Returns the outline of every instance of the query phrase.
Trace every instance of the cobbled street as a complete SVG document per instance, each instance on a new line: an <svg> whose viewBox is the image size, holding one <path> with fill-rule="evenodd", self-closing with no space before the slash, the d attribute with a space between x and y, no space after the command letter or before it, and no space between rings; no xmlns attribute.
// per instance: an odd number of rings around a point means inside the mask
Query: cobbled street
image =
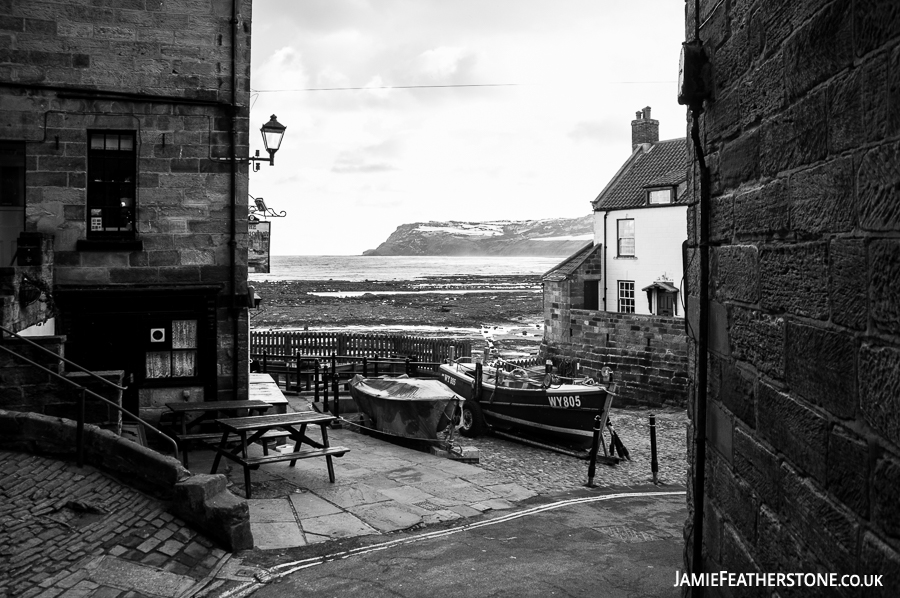
<svg viewBox="0 0 900 598"><path fill-rule="evenodd" d="M656 414L657 438L658 481L663 485L686 484L687 452L686 431L688 418L685 411L672 409L656 411L636 409L614 409L609 416L621 440L629 452L630 460L623 460L615 466L597 464L594 482L597 486L612 488L645 485L652 480L651 464L649 414ZM587 477L588 464L586 460L494 436L489 435L476 438L462 438L460 444L479 448L480 454L478 466L519 484L539 494L548 494L583 486Z"/></svg>

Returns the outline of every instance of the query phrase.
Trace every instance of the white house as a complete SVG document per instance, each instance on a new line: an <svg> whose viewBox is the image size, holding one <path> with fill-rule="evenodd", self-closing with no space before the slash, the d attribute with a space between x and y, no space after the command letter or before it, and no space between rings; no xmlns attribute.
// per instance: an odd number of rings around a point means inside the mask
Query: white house
<svg viewBox="0 0 900 598"><path fill-rule="evenodd" d="M603 257L602 277L598 283L596 306L589 305L588 297L592 292L586 291L585 307L611 312L684 317L682 244L686 239L686 215L688 198L686 188L688 162L685 138L659 141L659 122L650 118L651 108L647 107L637 113L632 125L632 153L615 175L592 203L594 211L594 245L602 245Z"/></svg>

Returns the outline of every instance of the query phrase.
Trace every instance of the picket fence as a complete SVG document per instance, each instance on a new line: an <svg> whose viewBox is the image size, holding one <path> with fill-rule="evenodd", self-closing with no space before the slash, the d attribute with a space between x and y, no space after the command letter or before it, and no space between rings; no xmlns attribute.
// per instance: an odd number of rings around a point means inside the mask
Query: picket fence
<svg viewBox="0 0 900 598"><path fill-rule="evenodd" d="M305 331L262 331L252 330L250 334L250 352L252 357L265 354L269 357L320 356L336 355L349 357L382 356L410 357L415 360L427 362L440 362L451 357L451 352L455 357L470 356L472 349L471 340L463 339L435 338L372 333Z"/></svg>

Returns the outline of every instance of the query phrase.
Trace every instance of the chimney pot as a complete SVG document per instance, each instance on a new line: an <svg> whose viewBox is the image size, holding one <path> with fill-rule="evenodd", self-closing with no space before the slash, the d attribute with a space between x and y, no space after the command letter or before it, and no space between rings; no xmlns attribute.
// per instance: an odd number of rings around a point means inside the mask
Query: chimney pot
<svg viewBox="0 0 900 598"><path fill-rule="evenodd" d="M659 141L659 122L650 118L651 110L649 106L640 111L636 111L636 119L631 122L632 128L632 151L636 150L638 146L645 144L652 144Z"/></svg>

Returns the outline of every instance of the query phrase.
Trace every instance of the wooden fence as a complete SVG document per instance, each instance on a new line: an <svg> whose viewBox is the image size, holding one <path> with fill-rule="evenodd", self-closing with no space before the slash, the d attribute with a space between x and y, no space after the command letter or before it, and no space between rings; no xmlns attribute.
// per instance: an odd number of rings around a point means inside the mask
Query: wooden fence
<svg viewBox="0 0 900 598"><path fill-rule="evenodd" d="M472 349L471 340L461 339L419 337L403 335L308 331L250 331L250 353L255 356L265 354L269 357L320 356L333 355L360 357L367 356L387 356L410 357L417 361L440 362L450 357L452 348L455 357L470 356Z"/></svg>

